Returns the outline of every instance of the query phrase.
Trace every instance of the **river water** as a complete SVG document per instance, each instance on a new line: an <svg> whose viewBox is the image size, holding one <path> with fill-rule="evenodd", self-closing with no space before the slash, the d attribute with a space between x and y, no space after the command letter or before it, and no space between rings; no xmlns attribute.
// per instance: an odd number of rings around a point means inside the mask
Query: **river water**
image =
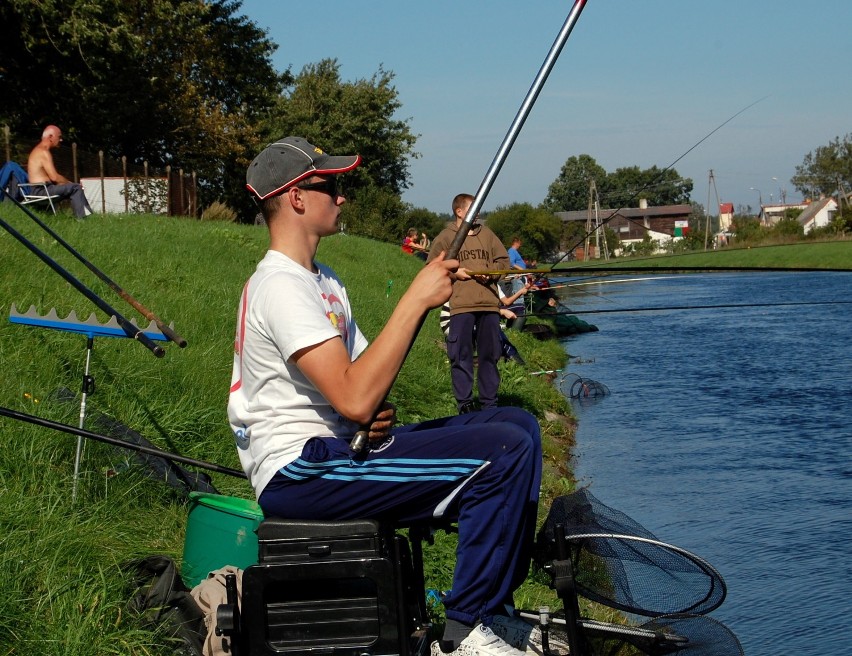
<svg viewBox="0 0 852 656"><path fill-rule="evenodd" d="M852 300L852 273L734 273L643 277L563 289L562 301L574 310L741 304L755 307L677 310L579 315L601 331L562 340L572 359L567 371L607 385L609 396L572 402L579 421L573 467L580 482L604 503L627 514L663 540L694 552L717 568L728 583L728 599L711 615L736 633L748 656L788 654L852 654L852 304L759 307L755 304Z"/></svg>

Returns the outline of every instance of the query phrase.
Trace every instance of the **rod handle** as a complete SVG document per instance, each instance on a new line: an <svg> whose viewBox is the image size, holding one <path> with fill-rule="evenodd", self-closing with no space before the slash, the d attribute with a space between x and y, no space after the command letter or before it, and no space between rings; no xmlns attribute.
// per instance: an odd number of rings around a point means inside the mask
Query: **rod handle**
<svg viewBox="0 0 852 656"><path fill-rule="evenodd" d="M361 454L367 450L369 443L369 432L367 429L363 429L356 432L355 435L350 443L350 450L356 454Z"/></svg>
<svg viewBox="0 0 852 656"><path fill-rule="evenodd" d="M185 348L188 344L187 340L182 337L178 334L169 326L159 320L155 320L155 323L161 332L171 341L177 344L181 348Z"/></svg>

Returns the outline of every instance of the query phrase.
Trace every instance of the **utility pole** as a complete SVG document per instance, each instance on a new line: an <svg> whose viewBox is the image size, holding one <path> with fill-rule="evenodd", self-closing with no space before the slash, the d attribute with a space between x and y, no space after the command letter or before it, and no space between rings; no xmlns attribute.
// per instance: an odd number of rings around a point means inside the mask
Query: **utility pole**
<svg viewBox="0 0 852 656"><path fill-rule="evenodd" d="M705 212L705 231L704 250L706 251L708 247L708 239L710 231L710 192L711 187L715 193L716 206L717 212L720 212L720 202L718 192L715 181L714 173L712 169L709 170L708 187L708 195L707 206ZM720 230L722 229L720 217Z"/></svg>
<svg viewBox="0 0 852 656"><path fill-rule="evenodd" d="M595 214L596 234L598 234L603 243L603 251L605 260L610 260L610 254L606 237L605 228L600 217L600 208L599 197L595 186L594 193L594 208Z"/></svg>
<svg viewBox="0 0 852 656"><path fill-rule="evenodd" d="M837 180L838 200L838 208L842 213L843 207L843 203L845 203L848 210L849 206L849 199L846 193L844 184L839 174L836 179Z"/></svg>
<svg viewBox="0 0 852 656"><path fill-rule="evenodd" d="M590 180L588 210L586 228L586 236L584 250L584 260L588 262L590 245L589 236L593 233L595 237L595 259L600 258L601 249L603 251L605 259L608 261L610 256L603 226L600 219L600 215L599 198L595 180Z"/></svg>
<svg viewBox="0 0 852 656"><path fill-rule="evenodd" d="M589 187L589 198L587 206L587 220L585 228L584 253L584 261L588 261L589 259L590 239L589 238L592 232L593 195L595 187L595 181L591 179Z"/></svg>

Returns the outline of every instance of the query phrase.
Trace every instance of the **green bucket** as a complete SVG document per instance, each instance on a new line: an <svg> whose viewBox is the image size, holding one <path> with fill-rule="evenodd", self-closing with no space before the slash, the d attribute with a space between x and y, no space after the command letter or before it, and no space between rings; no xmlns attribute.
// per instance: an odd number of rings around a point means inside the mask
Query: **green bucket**
<svg viewBox="0 0 852 656"><path fill-rule="evenodd" d="M181 573L186 585L192 588L206 578L209 572L228 565L244 569L258 561L258 541L256 531L264 517L262 511L255 501L215 494L190 492L190 508L186 531Z"/></svg>

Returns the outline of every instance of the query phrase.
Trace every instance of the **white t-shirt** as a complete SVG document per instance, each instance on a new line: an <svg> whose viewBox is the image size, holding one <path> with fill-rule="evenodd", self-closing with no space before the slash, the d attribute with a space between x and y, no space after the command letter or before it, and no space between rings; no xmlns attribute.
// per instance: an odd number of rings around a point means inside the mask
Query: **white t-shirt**
<svg viewBox="0 0 852 656"><path fill-rule="evenodd" d="M367 346L367 341L355 323L345 287L333 271L317 263L318 273L314 274L280 252L269 250L244 288L238 312L233 370L228 407L229 422L234 433L241 463L258 497L276 472L299 456L306 441L315 436L353 436L359 427L339 415L324 397L289 359L298 350L332 339L341 338L353 361Z"/></svg>

